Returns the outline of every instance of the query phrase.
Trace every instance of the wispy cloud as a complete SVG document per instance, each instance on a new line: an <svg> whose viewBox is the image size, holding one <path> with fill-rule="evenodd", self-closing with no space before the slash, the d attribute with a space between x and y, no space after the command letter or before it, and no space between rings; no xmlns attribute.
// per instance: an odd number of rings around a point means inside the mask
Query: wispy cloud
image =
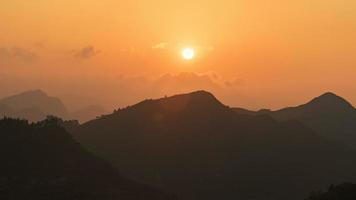
<svg viewBox="0 0 356 200"><path fill-rule="evenodd" d="M163 49L167 48L168 44L167 42L163 42L156 44L152 46L152 49Z"/></svg>
<svg viewBox="0 0 356 200"><path fill-rule="evenodd" d="M225 85L228 87L232 87L244 85L244 83L245 83L243 79L239 78L234 78L234 79L226 81L225 80Z"/></svg>
<svg viewBox="0 0 356 200"><path fill-rule="evenodd" d="M74 51L74 57L80 59L89 59L95 56L100 53L102 52L100 50L96 50L95 47L91 46L86 46L88 47L85 47L77 51Z"/></svg>
<svg viewBox="0 0 356 200"><path fill-rule="evenodd" d="M3 62L14 61L19 61L28 63L31 62L36 61L34 60L38 59L38 55L32 51L30 50L18 47L14 47L10 48L0 47L0 60L1 58Z"/></svg>

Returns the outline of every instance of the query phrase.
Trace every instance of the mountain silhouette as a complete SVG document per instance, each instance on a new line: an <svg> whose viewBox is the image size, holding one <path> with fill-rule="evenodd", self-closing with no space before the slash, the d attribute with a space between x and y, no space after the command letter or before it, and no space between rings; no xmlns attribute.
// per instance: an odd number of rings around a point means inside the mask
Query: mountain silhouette
<svg viewBox="0 0 356 200"><path fill-rule="evenodd" d="M30 124L26 121L6 118L0 121L0 153L2 161L0 167L0 199L5 200L18 200L27 199L46 200L50 199L57 200L107 200L128 199L132 200L157 199L171 199L173 198L147 186L134 182L122 177L112 166L105 161L93 155L81 147L62 127L58 125L57 118L49 118L35 124Z"/></svg>
<svg viewBox="0 0 356 200"><path fill-rule="evenodd" d="M315 191L310 194L309 198L305 199L308 200L352 200L356 199L356 184L348 183L343 183L336 186L332 185L328 188L328 190L324 192L318 191L317 192Z"/></svg>
<svg viewBox="0 0 356 200"><path fill-rule="evenodd" d="M344 99L332 93L328 92L316 98L305 104L295 107L290 107L275 111L266 110L262 110L255 112L239 108L234 109L237 113L241 114L256 115L267 114L279 121L293 120L297 120L316 131L320 135L324 137L342 142L354 148L356 144L356 136L355 132L356 128L356 110L351 104Z"/></svg>
<svg viewBox="0 0 356 200"><path fill-rule="evenodd" d="M232 109L219 102L211 93L204 91L198 91L192 93L172 96L154 100L146 100L132 106L117 110L113 113L88 122L73 131L74 137L93 152L111 161L124 175L144 183L160 187L177 194L184 199L243 199L247 200L284 199L294 200L301 199L315 188L332 183L355 179L356 165L354 153L343 145L323 138L299 122L294 120L283 122L279 122L267 115L254 115L238 114Z"/></svg>
<svg viewBox="0 0 356 200"><path fill-rule="evenodd" d="M5 113L0 111L1 116L7 116L12 117L23 118L32 121L37 121L45 119L47 115L54 115L59 117L68 118L68 112L66 108L61 101L57 98L48 96L46 93L40 90L34 90L32 91L28 91L15 95L1 99L0 102L1 105L5 105L10 108L13 112Z"/></svg>

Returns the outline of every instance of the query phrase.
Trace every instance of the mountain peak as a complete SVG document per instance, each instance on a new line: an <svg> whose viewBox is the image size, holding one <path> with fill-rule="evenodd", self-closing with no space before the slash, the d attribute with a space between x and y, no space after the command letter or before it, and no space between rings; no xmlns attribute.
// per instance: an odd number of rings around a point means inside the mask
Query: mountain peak
<svg viewBox="0 0 356 200"><path fill-rule="evenodd" d="M354 108L350 103L343 98L331 92L326 92L320 96L315 98L308 103L307 104L307 105L315 107L315 106L328 108L331 109L351 109L353 110Z"/></svg>
<svg viewBox="0 0 356 200"><path fill-rule="evenodd" d="M184 113L190 116L195 115L205 115L208 113L219 113L227 111L227 107L219 101L210 93L206 91L200 90L189 93L181 94L165 97L158 99L150 99L146 100L134 105L127 107L127 109L123 109L124 112L129 112L133 111L139 113L143 113L149 115L153 114L154 115L158 113L159 115L172 116L176 115L178 113L182 114Z"/></svg>
<svg viewBox="0 0 356 200"><path fill-rule="evenodd" d="M191 93L179 94L175 95L170 97L170 98L174 98L186 96L194 97L198 98L211 99L217 100L213 94L207 91L203 90L196 90L198 91L189 92Z"/></svg>
<svg viewBox="0 0 356 200"><path fill-rule="evenodd" d="M332 92L325 92L325 93L319 96L319 97L328 98L341 98L341 97Z"/></svg>
<svg viewBox="0 0 356 200"><path fill-rule="evenodd" d="M203 90L200 90L184 94L180 94L165 98L160 99L159 101L162 103L176 102L180 102L186 104L192 105L200 107L209 106L223 106L223 104L211 93L207 91Z"/></svg>
<svg viewBox="0 0 356 200"><path fill-rule="evenodd" d="M194 91L190 93L184 94L181 95L187 95L196 97L208 99L212 99L218 101L213 94L207 91L203 90L197 90L199 91Z"/></svg>
<svg viewBox="0 0 356 200"><path fill-rule="evenodd" d="M64 105L59 98L48 96L44 91L40 90L29 90L31 91L26 91L18 94L1 99L0 98L0 103L6 105L20 113L24 111L24 110L28 111L31 110L31 111L35 110L43 112L44 116L49 114L61 117L66 117L67 115L67 110Z"/></svg>
<svg viewBox="0 0 356 200"><path fill-rule="evenodd" d="M11 102L18 101L23 102L27 101L27 103L33 102L31 103L36 103L36 101L49 100L55 101L59 101L59 99L54 97L48 96L47 93L42 90L38 89L36 90L31 90L22 92L8 97L6 97L1 100L0 101L3 102L10 103L11 106ZM37 103L39 103L38 101Z"/></svg>
<svg viewBox="0 0 356 200"><path fill-rule="evenodd" d="M47 93L46 93L42 90L38 89L36 90L32 90L23 92L17 95L26 96L48 96Z"/></svg>

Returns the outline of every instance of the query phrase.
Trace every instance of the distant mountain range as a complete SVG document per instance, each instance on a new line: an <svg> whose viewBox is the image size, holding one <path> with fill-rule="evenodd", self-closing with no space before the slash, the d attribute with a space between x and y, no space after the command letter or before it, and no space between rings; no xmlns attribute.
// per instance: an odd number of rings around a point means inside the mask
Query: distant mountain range
<svg viewBox="0 0 356 200"><path fill-rule="evenodd" d="M0 100L0 117L4 116L16 118L26 119L32 122L39 121L45 119L49 115L60 117L64 119L75 119L81 122L85 122L94 118L107 112L103 107L96 105L87 106L72 112L69 112L65 106L59 98L48 96L44 91L40 90L35 90L31 91L28 91L15 95L1 99Z"/></svg>
<svg viewBox="0 0 356 200"><path fill-rule="evenodd" d="M47 200L116 200L120 199L135 200L164 200L175 199L175 197L122 177L110 164L85 150L57 123L56 118L50 118L35 124L30 124L26 121L10 119L0 119L0 154L1 158L0 173L0 199L5 200L22 200L26 199Z"/></svg>
<svg viewBox="0 0 356 200"><path fill-rule="evenodd" d="M37 121L45 119L47 115L54 115L63 118L67 118L69 114L66 108L61 101L57 98L48 96L46 93L40 90L35 90L33 91L28 91L15 95L1 99L0 100L0 116L4 116L22 118L27 119L31 121Z"/></svg>
<svg viewBox="0 0 356 200"><path fill-rule="evenodd" d="M296 120L276 120L274 116L269 115L270 111L257 114L249 111L238 109L232 109L222 104L210 93L203 91L198 91L192 93L179 95L155 100L147 100L85 123L73 131L74 137L87 148L99 155L111 161L122 173L131 178L147 184L162 187L176 194L184 199L229 199L262 200L270 199L277 200L287 199L292 200L303 199L312 190L343 181L352 181L356 179L356 161L355 152L339 142L329 138ZM308 113L322 113L307 119L317 119L326 115L324 109L329 109L336 112L341 108L343 115L353 108L344 102L339 105L339 99L330 94L327 95L312 101L303 112ZM340 118L340 121L350 119Z"/></svg>
<svg viewBox="0 0 356 200"><path fill-rule="evenodd" d="M326 138L342 142L353 148L356 148L356 109L348 102L344 99L332 93L326 93L305 104L294 107L290 107L275 111L264 109L256 112L240 108L234 108L235 112L240 114L255 115L268 115L278 121L298 120L308 127L312 128L317 134Z"/></svg>

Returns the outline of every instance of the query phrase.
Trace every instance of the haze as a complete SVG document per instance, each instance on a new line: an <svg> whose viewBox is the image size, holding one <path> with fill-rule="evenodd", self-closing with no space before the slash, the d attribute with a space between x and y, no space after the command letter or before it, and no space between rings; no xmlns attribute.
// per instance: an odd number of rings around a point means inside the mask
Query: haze
<svg viewBox="0 0 356 200"><path fill-rule="evenodd" d="M303 102L326 91L332 91L348 99L356 105L356 67L356 1L348 0L337 0L291 1L273 0L268 2L255 0L213 0L207 1L167 0L135 1L109 0L67 0L55 1L1 0L0 8L0 97L11 95L25 90L42 89L52 95L60 97L71 109L91 104L100 104L109 108L125 106L146 98L153 98L200 89L210 90L226 104L254 109L266 107L274 109ZM186 46L196 49L196 57L188 62L181 57L181 49Z"/></svg>

